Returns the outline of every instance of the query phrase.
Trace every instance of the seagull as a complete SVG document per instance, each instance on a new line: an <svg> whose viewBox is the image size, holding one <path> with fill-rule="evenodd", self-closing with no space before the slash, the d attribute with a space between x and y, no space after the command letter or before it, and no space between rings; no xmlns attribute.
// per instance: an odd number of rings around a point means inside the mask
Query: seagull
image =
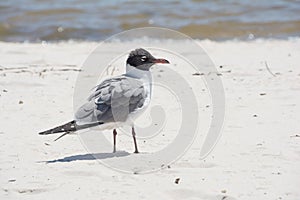
<svg viewBox="0 0 300 200"><path fill-rule="evenodd" d="M95 87L85 103L75 112L74 120L59 126L39 133L41 135L45 135L59 133L64 133L55 140L55 141L68 134L81 130L97 126L102 130L113 129L113 153L116 153L116 144L117 128L126 125L131 126L132 135L134 143L135 153L139 153L136 140L136 133L134 127L134 120L145 111L151 100L152 90L152 77L150 69L154 64L169 64L169 60L156 58L143 48L139 48L130 52L126 62L126 73L122 75L110 78L105 80Z"/></svg>

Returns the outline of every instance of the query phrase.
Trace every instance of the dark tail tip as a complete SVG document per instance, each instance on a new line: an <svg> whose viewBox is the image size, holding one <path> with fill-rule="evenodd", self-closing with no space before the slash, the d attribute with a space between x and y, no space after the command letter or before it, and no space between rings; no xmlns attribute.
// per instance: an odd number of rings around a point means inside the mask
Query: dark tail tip
<svg viewBox="0 0 300 200"><path fill-rule="evenodd" d="M44 132L40 132L37 134L42 135L47 135L52 133L49 131L42 131Z"/></svg>
<svg viewBox="0 0 300 200"><path fill-rule="evenodd" d="M67 123L57 127L41 132L37 133L40 135L45 135L57 133L70 132L76 131L76 127L77 127L76 123L73 119L73 121L71 121Z"/></svg>

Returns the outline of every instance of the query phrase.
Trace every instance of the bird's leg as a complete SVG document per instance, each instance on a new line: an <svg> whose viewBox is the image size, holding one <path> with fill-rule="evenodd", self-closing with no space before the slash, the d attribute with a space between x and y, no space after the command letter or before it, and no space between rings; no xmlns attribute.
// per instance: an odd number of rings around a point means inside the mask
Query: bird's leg
<svg viewBox="0 0 300 200"><path fill-rule="evenodd" d="M135 138L136 134L133 126L132 128L132 134L134 142L135 149L134 153L139 153L137 146L136 137Z"/></svg>
<svg viewBox="0 0 300 200"><path fill-rule="evenodd" d="M113 153L117 152L116 151L116 140L117 132L115 128L113 131Z"/></svg>

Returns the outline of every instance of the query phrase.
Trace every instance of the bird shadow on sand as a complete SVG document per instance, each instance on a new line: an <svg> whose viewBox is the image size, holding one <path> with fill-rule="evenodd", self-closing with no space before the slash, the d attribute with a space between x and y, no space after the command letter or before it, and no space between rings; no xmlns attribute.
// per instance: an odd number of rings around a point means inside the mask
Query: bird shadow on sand
<svg viewBox="0 0 300 200"><path fill-rule="evenodd" d="M71 162L76 161L91 160L95 160L100 159L100 160L109 158L120 157L124 157L129 155L131 154L125 151L119 151L115 153L103 153L85 154L81 154L77 155L69 156L62 158L53 160L45 161L41 161L47 164L54 163L58 163Z"/></svg>

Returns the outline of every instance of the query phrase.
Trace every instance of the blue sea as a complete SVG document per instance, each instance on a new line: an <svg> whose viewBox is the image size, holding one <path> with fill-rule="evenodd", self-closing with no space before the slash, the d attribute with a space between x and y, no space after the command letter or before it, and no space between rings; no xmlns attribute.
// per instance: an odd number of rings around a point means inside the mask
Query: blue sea
<svg viewBox="0 0 300 200"><path fill-rule="evenodd" d="M102 40L112 35L132 28L153 26L169 28L176 30L198 39L225 40L231 39L250 40L258 38L281 38L298 37L300 34L300 0L243 0L239 1L235 0L220 1L214 0L197 0L175 1L166 0L142 1L127 1L117 0L107 1L85 0L4 0L0 2L0 41L21 42L27 41L31 42L46 41L76 40L93 41L97 41Z"/></svg>

